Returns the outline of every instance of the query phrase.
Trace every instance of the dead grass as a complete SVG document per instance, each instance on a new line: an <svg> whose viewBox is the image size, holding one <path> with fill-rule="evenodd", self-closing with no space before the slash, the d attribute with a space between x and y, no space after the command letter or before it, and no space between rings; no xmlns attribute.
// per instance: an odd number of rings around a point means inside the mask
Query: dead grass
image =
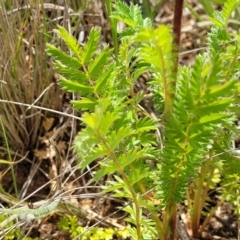
<svg viewBox="0 0 240 240"><path fill-rule="evenodd" d="M74 12L73 8L80 9L84 6L83 1L71 1L73 6L52 4L29 0L22 1L14 0L10 6L1 1L0 16L0 44L1 48L0 55L0 98L20 103L31 104L59 111L62 111L62 103L61 92L56 83L56 78L54 78L54 71L50 60L45 51L46 42L53 42L53 30L57 24L63 25L67 25L69 14ZM5 127L10 148L23 154L27 150L31 150L37 147L38 142L38 138L41 134L41 126L43 119L49 116L53 116L53 114L45 111L20 105L16 105L7 103L1 103L0 108L0 115L3 121Z"/></svg>
<svg viewBox="0 0 240 240"><path fill-rule="evenodd" d="M53 81L53 70L45 52L45 45L50 37L48 34L51 30L51 26L42 8L42 5L34 6L29 2L28 8L24 9L24 5L20 5L18 1L14 1L11 6L11 10L7 10L3 2L0 14L0 21L1 31L0 44L2 48L0 59L1 66L0 71L1 76L0 95L1 99L11 100L16 102L23 103L32 104L35 100ZM36 147L38 137L42 120L46 116L46 112L40 111L33 108L28 109L24 106L5 103L0 104L0 113L5 126L9 143L11 149L24 153L28 149L32 149ZM61 109L60 93L57 87L52 87L38 100L37 105L52 108L57 110Z"/></svg>

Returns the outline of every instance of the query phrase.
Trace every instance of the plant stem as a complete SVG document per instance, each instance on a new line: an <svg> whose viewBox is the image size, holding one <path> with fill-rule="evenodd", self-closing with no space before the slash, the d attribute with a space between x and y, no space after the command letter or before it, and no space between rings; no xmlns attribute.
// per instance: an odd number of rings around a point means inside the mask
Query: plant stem
<svg viewBox="0 0 240 240"><path fill-rule="evenodd" d="M8 153L8 157L11 163L12 162L13 162L12 159L9 146L5 130L1 117L0 119L1 127L3 132L4 142L5 140L6 148ZM13 165L11 164L11 170L13 181L14 189L16 197L18 197L18 193L17 182L15 174Z"/></svg>
<svg viewBox="0 0 240 240"><path fill-rule="evenodd" d="M166 207L166 213L164 219L165 235L164 239L167 240L173 240L175 239L176 229L176 220L177 214L176 207L176 203L172 202L174 201L169 201L169 202Z"/></svg>
<svg viewBox="0 0 240 240"><path fill-rule="evenodd" d="M134 190L130 182L123 169L119 163L117 158L114 152L112 152L109 146L106 142L104 138L100 133L98 130L97 133L96 131L98 137L109 152L109 155L114 162L117 167L118 171L121 175L124 181L132 196L133 202L135 206L136 227L137 230L138 240L141 240L142 238L141 230L140 207L137 195Z"/></svg>
<svg viewBox="0 0 240 240"><path fill-rule="evenodd" d="M118 47L117 30L117 20L110 17L112 13L112 5L111 0L105 0L106 4L107 12L108 12L108 16L111 27L112 37L114 46L114 50L115 58L116 62L118 62Z"/></svg>
<svg viewBox="0 0 240 240"><path fill-rule="evenodd" d="M211 160L201 167L200 176L198 180L197 178L194 184L196 187L196 189L194 191L194 198L193 202L191 218L192 226L193 237L196 238L198 238L199 232L198 234L199 229L201 213L206 200L207 194L209 188L207 183L205 187L204 185L204 183L206 176L207 172L209 171L210 165ZM210 174L209 178L211 178L211 175L213 174Z"/></svg>
<svg viewBox="0 0 240 240"><path fill-rule="evenodd" d="M210 212L209 212L207 217L206 217L199 230L199 236L202 233L206 226L209 222L210 218L216 213L217 208L221 206L224 202L226 200L226 196L222 196L220 200L218 202L216 206L212 208ZM237 177L235 181L231 183L230 188L228 191L228 194L231 195L233 190L234 190L234 186L239 183L239 177Z"/></svg>
<svg viewBox="0 0 240 240"><path fill-rule="evenodd" d="M157 212L151 211L150 210L151 214L151 217L154 222L155 222L157 231L158 232L158 236L160 240L164 240L164 236L165 232L166 232L164 228L163 223L159 218L156 213ZM146 194L146 189L144 185L140 182L137 183L140 190L145 200L146 199L147 201L151 201L152 193Z"/></svg>
<svg viewBox="0 0 240 240"><path fill-rule="evenodd" d="M183 6L184 0L175 0L174 12L173 27L173 36L174 34L173 41L173 52L175 60L174 71L175 78L175 82L173 82L175 88L176 84L176 81L178 68L179 50L180 41L181 29L182 14L183 10Z"/></svg>
<svg viewBox="0 0 240 240"><path fill-rule="evenodd" d="M172 45L173 45L172 49L173 61L172 74L172 78L167 78L166 77L164 87L165 85L165 105L163 117L166 122L168 122L168 116L172 114L174 97L175 97L175 92L177 81L178 64L179 54L180 37L181 31L181 25L183 6L184 0L175 0L174 12L173 27L173 36ZM161 53L160 51L160 56L162 59ZM164 70L164 65L163 68Z"/></svg>
<svg viewBox="0 0 240 240"><path fill-rule="evenodd" d="M151 217L154 222L155 222L157 231L158 232L158 236L160 240L164 240L164 233L166 232L165 230L162 222L157 215L156 212L152 211L151 213Z"/></svg>
<svg viewBox="0 0 240 240"><path fill-rule="evenodd" d="M151 2L148 0L144 0L142 3L143 17L147 18L145 17L147 17L151 19L152 22L153 20L153 9L154 9L152 5L151 7Z"/></svg>
<svg viewBox="0 0 240 240"><path fill-rule="evenodd" d="M195 17L198 22L201 22L202 20L201 16L196 12L198 11L195 11L191 5L186 2L185 1L184 5L190 12L192 15L193 16Z"/></svg>
<svg viewBox="0 0 240 240"><path fill-rule="evenodd" d="M180 38L181 28L181 24L184 0L175 0L174 12L173 27L173 59L174 63L173 70L173 79L168 79L168 81L172 81L166 84L166 86L170 86L165 89L165 95L169 96L168 97L165 101L164 118L166 122L167 125L168 123L168 117L172 115L173 107L173 103L175 94L177 79L178 66L179 52ZM171 200L170 199L166 207L166 212L164 220L165 234L165 238L163 239L169 240L173 240L175 236L176 232L176 216L177 218L176 204ZM170 232L167 232L169 228Z"/></svg>

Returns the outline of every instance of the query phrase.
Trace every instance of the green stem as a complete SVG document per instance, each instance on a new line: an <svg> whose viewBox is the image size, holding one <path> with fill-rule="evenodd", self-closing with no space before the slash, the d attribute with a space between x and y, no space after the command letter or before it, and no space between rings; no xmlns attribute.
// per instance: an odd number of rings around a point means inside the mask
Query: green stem
<svg viewBox="0 0 240 240"><path fill-rule="evenodd" d="M143 17L147 18L145 17L147 17L151 19L151 21L155 20L152 18L154 18L153 13L153 6L152 6L150 1L148 0L144 0L142 3Z"/></svg>
<svg viewBox="0 0 240 240"><path fill-rule="evenodd" d="M8 142L4 126L3 125L2 119L0 118L1 127L3 132L4 139L6 146L7 151L9 160L11 161L9 162L13 162L12 159L9 146L8 143ZM12 163L11 166L10 165L13 180L13 184L16 197L18 197L18 191L16 178L14 170L14 167Z"/></svg>
<svg viewBox="0 0 240 240"><path fill-rule="evenodd" d="M194 198L193 202L191 218L193 235L194 238L197 238L199 233L197 232L199 231L200 219L203 207L205 203L208 189L210 188L206 187L208 186L204 187L204 183L206 176L207 173L209 169L211 160L210 160L206 162L205 166L202 166L200 173L200 177L197 179L196 180L194 184L195 188L194 191Z"/></svg>
<svg viewBox="0 0 240 240"><path fill-rule="evenodd" d="M217 205L213 208L211 210L207 217L205 219L201 226L201 228L199 230L199 234L201 234L205 228L211 218L216 212L217 208L221 206L224 202L225 201L227 196L223 196L220 201L218 201ZM239 177L237 177L235 181L236 182L231 183L231 184L230 188L228 192L228 196L231 195L234 188L239 182Z"/></svg>
<svg viewBox="0 0 240 240"><path fill-rule="evenodd" d="M169 201L167 205L165 210L164 225L165 232L163 233L165 234L164 239L167 240L171 240L175 239L176 231L176 227L177 207L176 203L172 202L174 201Z"/></svg>
<svg viewBox="0 0 240 240"><path fill-rule="evenodd" d="M184 4L195 18L196 18L198 22L201 22L202 20L201 16L195 11L191 5L186 2Z"/></svg>
<svg viewBox="0 0 240 240"><path fill-rule="evenodd" d="M137 196L129 180L119 162L115 154L111 150L109 146L101 135L99 131L96 132L98 137L106 148L108 152L110 157L114 162L117 167L118 171L122 177L130 192L132 196L133 202L135 206L136 222L136 226L138 238L138 240L140 240L142 239L140 217L140 208Z"/></svg>
<svg viewBox="0 0 240 240"><path fill-rule="evenodd" d="M240 49L238 49L237 54L235 54L233 59L229 67L228 66L228 70L225 78L225 82L229 81L229 77L232 72L232 70L235 65L237 60L238 60L240 53Z"/></svg>
<svg viewBox="0 0 240 240"><path fill-rule="evenodd" d="M152 212L151 215L152 220L154 221L156 225L156 229L158 233L158 236L160 240L164 240L164 234L166 231L165 232L163 224L159 218L156 213Z"/></svg>

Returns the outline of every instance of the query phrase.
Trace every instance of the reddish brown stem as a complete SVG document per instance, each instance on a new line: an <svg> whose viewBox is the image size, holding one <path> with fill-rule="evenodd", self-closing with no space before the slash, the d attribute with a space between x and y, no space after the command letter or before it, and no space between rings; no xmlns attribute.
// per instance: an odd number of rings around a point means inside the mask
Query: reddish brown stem
<svg viewBox="0 0 240 240"><path fill-rule="evenodd" d="M175 65L174 72L176 78L177 76L178 66L179 52L180 40L181 32L181 28L182 16L184 0L175 0L174 12L173 27L173 35L174 33L173 41L174 49L175 61ZM176 84L176 81L175 82Z"/></svg>
<svg viewBox="0 0 240 240"><path fill-rule="evenodd" d="M171 98L172 102L174 97L176 86L178 67L179 50L180 40L181 30L181 26L183 7L184 0L175 0L174 12L173 27L173 49L174 65L173 72L174 78L172 82L171 83L171 94L173 94ZM170 201L167 205L166 212L165 227L169 228L170 232L166 231L166 234L164 238L167 240L174 240L176 235L176 219L177 217L176 204L170 200ZM172 109L167 108L167 111L165 111L164 116L165 120L167 120L167 114L172 114Z"/></svg>
<svg viewBox="0 0 240 240"><path fill-rule="evenodd" d="M178 66L179 52L180 41L181 31L181 24L182 18L183 6L184 0L175 0L174 10L173 29L173 49L172 51L173 55L173 59L174 65L172 71L172 77L169 83L168 82L169 88L165 90L167 91L166 94L169 98L165 98L165 108L163 116L163 117L166 123L167 121L169 113L171 116L172 112L173 104L175 94L177 79Z"/></svg>

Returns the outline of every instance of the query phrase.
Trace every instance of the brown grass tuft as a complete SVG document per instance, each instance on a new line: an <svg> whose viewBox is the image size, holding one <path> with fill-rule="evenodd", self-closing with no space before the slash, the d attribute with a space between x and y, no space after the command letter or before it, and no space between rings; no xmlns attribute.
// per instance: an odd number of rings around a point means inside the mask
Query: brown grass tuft
<svg viewBox="0 0 240 240"><path fill-rule="evenodd" d="M35 1L27 1L23 4L19 4L20 0L12 1L12 6L7 6L7 4L1 3L0 14L0 44L1 48L0 53L0 98L17 102L31 104L36 101L36 105L61 111L61 99L59 87L54 82L54 72L50 60L45 51L46 42L52 42L52 29L56 27L57 22L53 22L53 18L60 14L64 14L64 5L61 10L56 10L56 5L50 4L34 4ZM3 121L7 134L7 138L11 149L22 153L28 149L33 149L37 146L38 137L41 132L41 127L42 121L49 113L32 108L29 109L25 106L17 105L6 103L0 103L0 115Z"/></svg>

